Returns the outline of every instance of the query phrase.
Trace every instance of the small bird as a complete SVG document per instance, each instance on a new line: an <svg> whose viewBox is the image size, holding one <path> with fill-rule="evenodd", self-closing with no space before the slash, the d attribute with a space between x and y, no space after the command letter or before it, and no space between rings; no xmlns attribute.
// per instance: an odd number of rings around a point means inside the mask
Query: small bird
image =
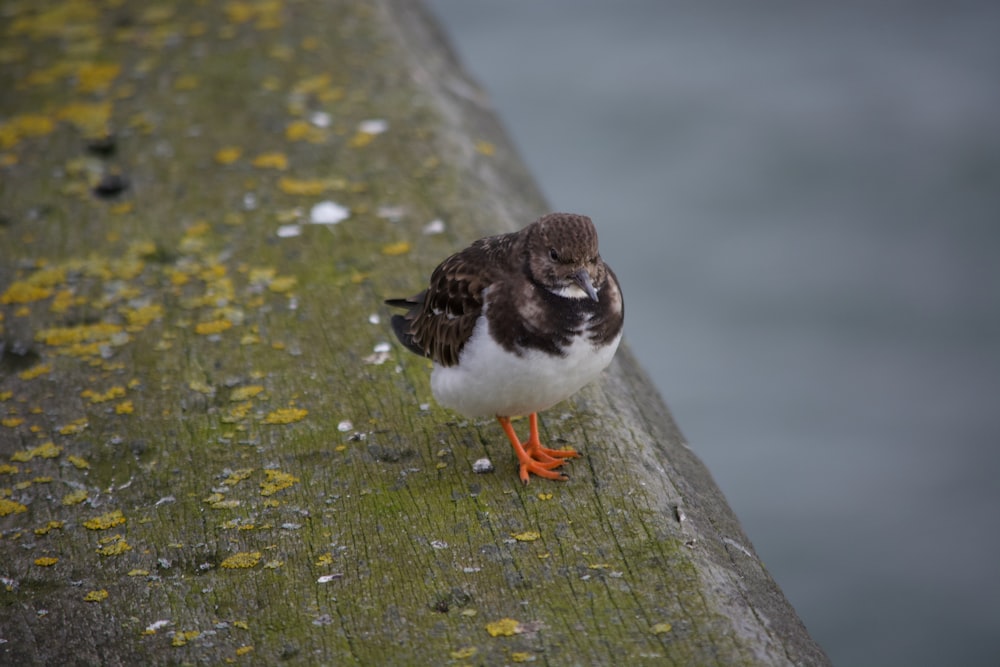
<svg viewBox="0 0 1000 667"><path fill-rule="evenodd" d="M565 400L594 379L611 363L622 336L624 314L622 293L615 275L599 254L597 232L589 216L552 212L517 232L482 238L442 262L431 274L428 288L413 297L385 301L390 306L405 308L408 312L391 317L395 336L411 351L434 361L430 387L438 403L468 417L495 416L508 437L519 462L519 477L526 485L530 474L561 481L568 478L556 468L579 453L571 449L550 449L540 444L537 413ZM519 441L509 418L528 414L531 434L526 442Z"/></svg>

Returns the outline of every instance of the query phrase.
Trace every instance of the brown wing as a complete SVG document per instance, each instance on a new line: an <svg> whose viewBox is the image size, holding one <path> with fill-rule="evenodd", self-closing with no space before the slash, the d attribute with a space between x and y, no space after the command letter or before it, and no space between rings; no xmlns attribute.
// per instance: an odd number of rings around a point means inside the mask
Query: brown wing
<svg viewBox="0 0 1000 667"><path fill-rule="evenodd" d="M478 240L466 249L446 259L431 275L428 289L408 299L387 300L387 305L408 308L408 313L392 317L393 329L400 341L410 350L445 366L457 365L462 348L471 335L483 308L483 292L507 267L497 259L505 257L512 241L510 234Z"/></svg>

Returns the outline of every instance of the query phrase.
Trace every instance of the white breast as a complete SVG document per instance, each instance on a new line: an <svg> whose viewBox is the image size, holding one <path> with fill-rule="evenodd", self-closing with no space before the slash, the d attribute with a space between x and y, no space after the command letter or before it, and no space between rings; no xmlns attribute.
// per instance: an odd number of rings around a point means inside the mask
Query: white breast
<svg viewBox="0 0 1000 667"><path fill-rule="evenodd" d="M577 336L565 356L554 356L538 350L526 350L520 356L503 349L489 334L487 321L484 314L478 320L472 335L464 347L457 366L446 367L436 364L431 377L431 389L438 403L469 417L525 415L543 410L567 398L592 381L610 364L621 338L621 333L608 345L596 349L587 335Z"/></svg>

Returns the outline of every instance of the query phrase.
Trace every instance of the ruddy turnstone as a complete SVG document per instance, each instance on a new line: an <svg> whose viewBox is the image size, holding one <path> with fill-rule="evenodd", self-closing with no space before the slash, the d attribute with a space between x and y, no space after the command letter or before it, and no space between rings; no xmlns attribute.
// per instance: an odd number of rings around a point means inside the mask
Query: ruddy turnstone
<svg viewBox="0 0 1000 667"><path fill-rule="evenodd" d="M517 232L483 238L445 260L433 271L428 288L410 298L386 300L386 304L407 309L406 314L391 317L395 334L410 351L434 360L430 387L439 404L469 417L495 416L509 439L520 464L519 477L526 484L532 474L551 479L566 479L566 475L555 470L568 458L580 455L575 451L544 448L539 439L537 413L569 397L597 377L611 362L623 333L623 297L615 275L599 255L597 233L590 217L552 212ZM509 417L528 414L531 434L526 442L519 441Z"/></svg>

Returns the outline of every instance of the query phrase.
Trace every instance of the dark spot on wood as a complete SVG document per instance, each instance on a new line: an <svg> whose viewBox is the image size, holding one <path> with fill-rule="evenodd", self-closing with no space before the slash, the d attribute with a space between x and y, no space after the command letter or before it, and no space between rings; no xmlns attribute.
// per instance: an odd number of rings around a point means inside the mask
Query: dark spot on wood
<svg viewBox="0 0 1000 667"><path fill-rule="evenodd" d="M129 184L127 178L120 174L114 172L105 174L93 189L94 194L101 198L108 199L115 198L128 188Z"/></svg>
<svg viewBox="0 0 1000 667"><path fill-rule="evenodd" d="M370 444L367 449L370 456L377 461L383 462L396 463L414 457L414 450L407 448L396 448L375 444Z"/></svg>
<svg viewBox="0 0 1000 667"><path fill-rule="evenodd" d="M0 371L7 373L14 373L26 370L35 365L40 359L40 355L28 342L13 340L15 341L0 341Z"/></svg>
<svg viewBox="0 0 1000 667"><path fill-rule="evenodd" d="M89 138L86 142L86 147L88 151L101 157L110 157L117 151L117 140L114 134L109 133L104 135Z"/></svg>
<svg viewBox="0 0 1000 667"><path fill-rule="evenodd" d="M152 262L162 264L172 264L176 262L178 258L178 254L174 251L170 250L158 243L152 252L143 255L143 259Z"/></svg>
<svg viewBox="0 0 1000 667"><path fill-rule="evenodd" d="M459 587L454 587L449 591L438 594L430 604L430 608L434 611L440 613L448 613L452 607L462 608L469 605L472 600L472 595Z"/></svg>

